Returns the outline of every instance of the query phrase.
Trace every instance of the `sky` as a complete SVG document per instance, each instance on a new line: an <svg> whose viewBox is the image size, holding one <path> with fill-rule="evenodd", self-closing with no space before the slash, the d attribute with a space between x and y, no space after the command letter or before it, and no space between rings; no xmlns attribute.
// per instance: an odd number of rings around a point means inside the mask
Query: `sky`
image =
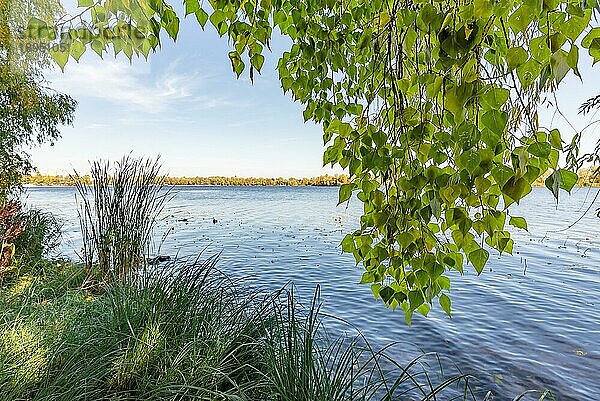
<svg viewBox="0 0 600 401"><path fill-rule="evenodd" d="M124 56L106 55L102 61L91 49L77 62L70 60L63 73L58 68L48 72L47 77L55 89L73 96L78 102L74 125L62 128L62 137L53 146L45 145L32 149L31 154L34 164L42 174L70 174L74 171L87 172L90 160L116 160L129 153L138 156L155 157L160 155L164 170L168 175L175 176L308 177L343 172L322 167L323 144L321 127L311 123L303 123L302 114L303 106L282 93L276 70L277 59L288 46L284 39L276 38L272 44L273 52L267 54L261 75L256 75L253 84L246 73L236 80L227 55L231 48L225 38L220 38L209 25L204 32L192 16L182 22L177 43L164 39L160 50L146 59L134 59L132 63ZM571 74L563 82L557 96L563 113L571 124L548 109L540 113L542 125L557 127L568 138L594 120L594 116L582 117L577 114L578 107L585 100L600 93L600 73L591 70L591 59L584 58L581 50L583 83ZM591 150L599 132L595 125L586 130L583 149ZM74 10L73 0L65 2L67 10Z"/></svg>

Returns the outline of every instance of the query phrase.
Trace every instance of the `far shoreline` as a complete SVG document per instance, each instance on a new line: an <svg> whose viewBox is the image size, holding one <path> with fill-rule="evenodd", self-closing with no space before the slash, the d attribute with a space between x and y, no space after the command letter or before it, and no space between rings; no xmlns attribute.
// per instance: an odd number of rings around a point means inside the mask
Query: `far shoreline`
<svg viewBox="0 0 600 401"><path fill-rule="evenodd" d="M266 188L273 187L290 187L305 188L316 187L327 188L340 187L342 184L328 185L285 185L281 184L273 185L262 185L258 184L252 185L251 184L245 185L209 184L165 184L166 187L184 188L187 187L213 187L217 188L236 187L262 187ZM35 184L27 183L23 184L23 188L75 188L76 186L72 184Z"/></svg>

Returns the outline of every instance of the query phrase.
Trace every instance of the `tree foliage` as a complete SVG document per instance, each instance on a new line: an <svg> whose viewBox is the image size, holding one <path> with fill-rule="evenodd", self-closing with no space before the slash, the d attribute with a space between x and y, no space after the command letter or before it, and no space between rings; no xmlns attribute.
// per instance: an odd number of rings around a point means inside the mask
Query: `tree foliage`
<svg viewBox="0 0 600 401"><path fill-rule="evenodd" d="M48 142L53 143L60 135L60 125L72 123L75 102L69 96L49 90L40 85L39 75L16 73L3 68L0 72L0 114L2 118L0 126L0 199L4 197L19 185L22 175L30 173L32 169L31 161L24 147Z"/></svg>
<svg viewBox="0 0 600 401"><path fill-rule="evenodd" d="M25 148L34 144L53 143L60 135L60 125L72 123L76 102L67 95L58 93L47 87L42 74L42 69L48 66L50 59L43 43L20 35L19 31L27 22L30 15L36 12L39 16L49 19L59 11L60 4L55 1L28 0L24 1L0 0L0 186L0 201L19 186L22 175L30 173L32 169L30 158Z"/></svg>
<svg viewBox="0 0 600 401"><path fill-rule="evenodd" d="M567 74L579 75L579 53L586 50L596 63L600 58L600 28L592 23L596 1L516 0L423 1L419 0L213 0L206 2L184 0L185 14L231 40L231 67L238 76L248 70L251 78L263 68L264 54L276 29L291 40L291 47L280 59L277 67L283 90L305 105L304 119L323 124L324 164L338 165L347 170L352 181L340 187L340 204L355 196L365 204L359 230L346 236L340 245L366 268L362 279L387 306L403 308L408 323L415 311L426 315L435 299L450 314L450 271L462 272L469 263L481 274L492 250L510 253L514 245L508 225L525 228L524 218L510 215L508 207L528 194L534 181L550 168L546 185L557 199L560 189L571 191L578 175L559 166L559 152L576 150L577 143L564 143L558 130L539 125L537 109L545 97L552 94ZM172 5L162 0L78 0L83 12L53 27L33 18L28 33L56 43L52 56L62 68L70 57L77 61L88 47L100 55L109 51L146 56L161 45L161 31L176 40L181 20Z"/></svg>

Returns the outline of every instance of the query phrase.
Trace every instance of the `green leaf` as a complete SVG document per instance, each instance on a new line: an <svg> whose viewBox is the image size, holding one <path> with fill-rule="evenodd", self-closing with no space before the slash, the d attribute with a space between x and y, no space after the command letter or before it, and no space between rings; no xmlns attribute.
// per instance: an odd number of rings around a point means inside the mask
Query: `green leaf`
<svg viewBox="0 0 600 401"><path fill-rule="evenodd" d="M451 317L451 301L449 297L445 294L443 294L439 297L439 301L440 305L447 315Z"/></svg>
<svg viewBox="0 0 600 401"><path fill-rule="evenodd" d="M528 61L517 68L517 75L521 83L525 87L530 86L539 76L541 72L541 64L537 61L533 59L529 59Z"/></svg>
<svg viewBox="0 0 600 401"><path fill-rule="evenodd" d="M51 48L49 52L54 61L58 64L61 69L64 73L64 68L68 60L69 56L69 49L63 49L64 46L60 46L56 45Z"/></svg>
<svg viewBox="0 0 600 401"><path fill-rule="evenodd" d="M546 142L536 142L531 145L527 148L528 152L533 155L542 158L548 158L552 149L550 144Z"/></svg>
<svg viewBox="0 0 600 401"><path fill-rule="evenodd" d="M236 74L239 77L243 71L245 67L245 65L237 51L230 51L229 54L230 62L231 60L232 69Z"/></svg>
<svg viewBox="0 0 600 401"><path fill-rule="evenodd" d="M185 15L193 14L197 13L200 9L200 5L199 0L185 0Z"/></svg>
<svg viewBox="0 0 600 401"><path fill-rule="evenodd" d="M513 177L506 182L506 183L502 188L502 192L513 200L517 202L530 192L531 192L531 185L526 179L522 178L517 178Z"/></svg>
<svg viewBox="0 0 600 401"><path fill-rule="evenodd" d="M210 17L210 21L212 25L216 28L220 36L223 36L227 29L225 21L225 15L222 11L217 9L213 13ZM225 30L224 31L223 26L225 26Z"/></svg>
<svg viewBox="0 0 600 401"><path fill-rule="evenodd" d="M572 189L576 184L578 180L578 174L575 173L564 169L560 169L559 171L560 177L560 187L568 192L570 192Z"/></svg>
<svg viewBox="0 0 600 401"><path fill-rule="evenodd" d="M356 248L353 236L349 234L347 234L344 238L341 243L342 250L343 252L352 253L356 250Z"/></svg>
<svg viewBox="0 0 600 401"><path fill-rule="evenodd" d="M582 17L585 15L584 11L580 5L569 2L569 3L566 9L569 14L572 15Z"/></svg>
<svg viewBox="0 0 600 401"><path fill-rule="evenodd" d="M550 144L555 148L559 150L563 149L562 145L562 141L561 137L560 132L558 129L554 129L550 131Z"/></svg>
<svg viewBox="0 0 600 401"><path fill-rule="evenodd" d="M394 289L388 286L385 286L379 290L379 295L384 302L384 303L389 304L393 297L395 293Z"/></svg>
<svg viewBox="0 0 600 401"><path fill-rule="evenodd" d="M263 55L259 54L256 54L251 57L251 65L259 72L260 72L264 63L265 58Z"/></svg>
<svg viewBox="0 0 600 401"><path fill-rule="evenodd" d="M594 38L591 43L589 49L589 54L593 57L594 61L593 64L597 63L600 59L600 38Z"/></svg>
<svg viewBox="0 0 600 401"><path fill-rule="evenodd" d="M478 274L481 274L489 257L489 252L482 248L480 248L468 254L468 260L472 263L476 270Z"/></svg>
<svg viewBox="0 0 600 401"><path fill-rule="evenodd" d="M584 48L588 48L591 46L594 39L600 38L600 27L596 27L592 29L591 29L589 33L582 39L581 44Z"/></svg>
<svg viewBox="0 0 600 401"><path fill-rule="evenodd" d="M371 272L368 271L364 273L363 274L359 283L360 284L370 284L374 282L374 274Z"/></svg>
<svg viewBox="0 0 600 401"><path fill-rule="evenodd" d="M549 165L552 169L556 169L558 164L559 158L560 156L558 150L554 149L553 149L550 154L548 158Z"/></svg>
<svg viewBox="0 0 600 401"><path fill-rule="evenodd" d="M91 46L93 51L94 50L101 58L106 45L102 42L103 41L98 40L94 39L96 40L93 40Z"/></svg>
<svg viewBox="0 0 600 401"><path fill-rule="evenodd" d="M490 87L490 89L485 92L482 97L482 101L490 107L490 108L499 109L506 103L510 96L510 90L503 88L498 88Z"/></svg>
<svg viewBox="0 0 600 401"><path fill-rule="evenodd" d="M417 308L417 312L426 317L427 317L428 314L431 308L430 307L428 304L424 303Z"/></svg>
<svg viewBox="0 0 600 401"><path fill-rule="evenodd" d="M508 20L508 24L512 29L516 33L525 32L525 31L532 21L534 16L530 8L523 4L516 10L512 13Z"/></svg>
<svg viewBox="0 0 600 401"><path fill-rule="evenodd" d="M196 19L203 29L204 28L209 17L207 13L201 8L199 8L195 13Z"/></svg>
<svg viewBox="0 0 600 401"><path fill-rule="evenodd" d="M77 61L79 61L80 57L84 54L86 50L86 46L85 46L79 41L75 41L71 44L70 49L70 55Z"/></svg>
<svg viewBox="0 0 600 401"><path fill-rule="evenodd" d="M551 56L551 69L557 84L561 82L564 78L571 68L568 61L568 55L564 50L560 50Z"/></svg>
<svg viewBox="0 0 600 401"><path fill-rule="evenodd" d="M453 114L456 121L458 122L462 122L464 118L463 114L464 112L464 106L466 99L462 95L457 89L447 90L446 96L445 103L446 108Z"/></svg>
<svg viewBox="0 0 600 401"><path fill-rule="evenodd" d="M586 28L589 23L591 14L590 10L586 10L584 17L578 16L573 16L567 20L560 24L560 32L565 35L573 41L576 41Z"/></svg>
<svg viewBox="0 0 600 401"><path fill-rule="evenodd" d="M411 309L414 310L421 306L424 302L424 299L422 294L420 290L414 290L409 292L408 297L409 302L410 306Z"/></svg>
<svg viewBox="0 0 600 401"><path fill-rule="evenodd" d="M482 125L492 131L498 138L502 137L508 121L508 113L498 110L490 110L481 117L481 121Z"/></svg>
<svg viewBox="0 0 600 401"><path fill-rule="evenodd" d="M460 162L460 166L466 169L469 173L473 173L479 166L480 162L480 157L476 150L471 149L464 152L458 157L458 161Z"/></svg>
<svg viewBox="0 0 600 401"><path fill-rule="evenodd" d="M174 17L167 24L165 28L170 37L174 40L177 38L179 31L179 19L180 18Z"/></svg>
<svg viewBox="0 0 600 401"><path fill-rule="evenodd" d="M335 119L326 127L325 132L328 133L336 134L343 138L347 138L352 131L352 127L349 123L345 123L338 119Z"/></svg>
<svg viewBox="0 0 600 401"><path fill-rule="evenodd" d="M504 165L498 165L492 169L492 176L496 182L500 187L504 186L510 178L514 177L514 171L510 168Z"/></svg>
<svg viewBox="0 0 600 401"><path fill-rule="evenodd" d="M78 7L89 7L93 6L94 2L94 0L78 0Z"/></svg>
<svg viewBox="0 0 600 401"><path fill-rule="evenodd" d="M481 195L487 191L490 187L491 185L491 181L486 178L482 177L476 177L475 180L475 186L477 190L477 195Z"/></svg>
<svg viewBox="0 0 600 401"><path fill-rule="evenodd" d="M561 33L557 32L550 36L550 50L554 53L561 49L564 44L566 43L567 39L567 37Z"/></svg>
<svg viewBox="0 0 600 401"><path fill-rule="evenodd" d="M551 51L548 45L548 37L544 35L539 37L532 39L529 43L530 50L533 58L542 63L545 63L551 55Z"/></svg>
<svg viewBox="0 0 600 401"><path fill-rule="evenodd" d="M28 23L26 34L28 38L35 39L48 39L49 33L49 28L45 21L37 18L31 18Z"/></svg>
<svg viewBox="0 0 600 401"><path fill-rule="evenodd" d="M579 50L577 46L578 45L572 44L571 48L567 57L567 63L577 76L581 77L578 68L579 54Z"/></svg>
<svg viewBox="0 0 600 401"><path fill-rule="evenodd" d="M351 198L353 190L355 189L355 184L353 183L347 183L349 184L344 184L340 186L339 193L339 198L338 205L347 201Z"/></svg>
<svg viewBox="0 0 600 401"><path fill-rule="evenodd" d="M527 52L524 48L519 46L520 47L515 47L508 49L506 59L509 70L513 70L526 62L530 58Z"/></svg>
<svg viewBox="0 0 600 401"><path fill-rule="evenodd" d="M559 195L560 182L561 182L560 178L560 174L557 169L551 175L547 177L545 181L545 185L553 194L556 200L558 201Z"/></svg>
<svg viewBox="0 0 600 401"><path fill-rule="evenodd" d="M509 224L515 227L526 230L528 229L526 219L522 217L518 217L512 216L509 221Z"/></svg>

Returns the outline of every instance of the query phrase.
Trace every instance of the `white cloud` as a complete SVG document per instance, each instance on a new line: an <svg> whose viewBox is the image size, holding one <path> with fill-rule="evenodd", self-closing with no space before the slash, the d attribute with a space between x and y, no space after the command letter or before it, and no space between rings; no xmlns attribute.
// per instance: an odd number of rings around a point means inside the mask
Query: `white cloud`
<svg viewBox="0 0 600 401"><path fill-rule="evenodd" d="M224 99L197 94L205 79L198 73L181 72L177 60L173 62L163 71L153 74L147 62L142 61L131 63L127 60L120 59L114 60L107 59L101 60L92 58L84 60L78 64L74 63L68 64L65 73L53 73L50 77L54 88L77 98L88 97L104 100L124 108L125 110L155 114L171 110L199 110L228 105Z"/></svg>

